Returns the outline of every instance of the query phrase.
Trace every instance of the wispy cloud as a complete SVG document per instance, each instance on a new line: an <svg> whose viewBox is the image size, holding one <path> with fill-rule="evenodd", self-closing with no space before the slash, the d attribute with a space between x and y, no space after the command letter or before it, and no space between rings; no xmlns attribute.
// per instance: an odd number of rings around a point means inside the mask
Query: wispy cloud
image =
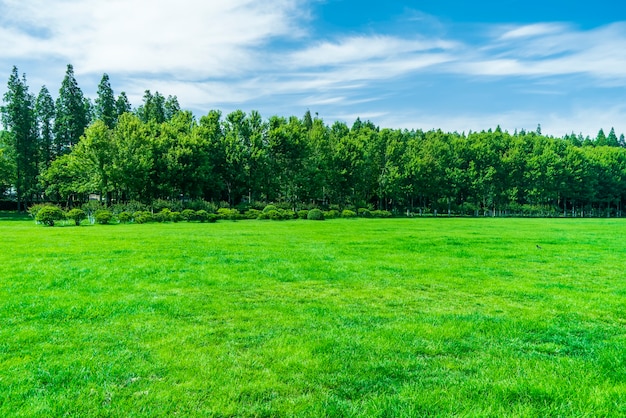
<svg viewBox="0 0 626 418"><path fill-rule="evenodd" d="M312 107L336 116L357 114L375 116L397 126L430 121L453 127L444 121L458 120L458 129L462 126L482 127L468 122L475 120L487 127L517 118L525 122L510 126L527 128L537 124L537 115L547 114L522 111L484 109L479 114L467 92L476 80L494 89L505 80L524 80L526 95L546 96L545 92L566 92L570 89L584 88L626 87L626 21L584 30L570 23L538 22L528 25L493 24L480 26L480 32L467 36L449 29L434 16L408 10L403 22L419 21L419 25L410 25L402 35L372 31L365 33L316 31L312 11L313 0L240 0L218 1L190 0L108 0L0 0L0 67L8 74L13 64L18 64L31 81L48 85L53 92L62 79L65 63L73 63L79 79L89 79L91 86L81 85L93 97L100 75L110 73L116 91L126 91L136 105L147 88L178 96L182 105L202 113L212 108L263 106L271 112L293 111L293 106ZM444 77L460 84L457 101L467 101L468 111L456 116L444 115L447 109L430 109L431 103L425 100L394 99L393 94L403 93L402 83L421 81L435 90ZM580 112L571 108L551 117L555 129L570 116L605 123L602 113L591 108ZM608 116L621 118L624 112L616 107ZM576 84L567 84L567 78L576 78ZM404 122L394 115L405 115Z"/></svg>

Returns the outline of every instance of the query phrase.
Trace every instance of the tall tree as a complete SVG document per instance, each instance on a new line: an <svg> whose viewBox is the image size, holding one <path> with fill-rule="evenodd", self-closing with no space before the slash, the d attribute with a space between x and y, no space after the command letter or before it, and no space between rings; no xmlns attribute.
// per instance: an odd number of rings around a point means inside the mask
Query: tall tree
<svg viewBox="0 0 626 418"><path fill-rule="evenodd" d="M103 75L98 87L97 96L95 103L95 108L94 115L95 119L102 120L108 129L113 128L117 120L117 114L116 103L113 89L111 88L109 76L105 73Z"/></svg>
<svg viewBox="0 0 626 418"><path fill-rule="evenodd" d="M131 112L132 111L132 107L127 96L125 92L122 91L119 95L117 99L115 104L116 110L116 120L120 118L119 117L125 113Z"/></svg>
<svg viewBox="0 0 626 418"><path fill-rule="evenodd" d="M34 97L29 93L25 75L20 78L18 74L18 69L14 66L8 82L7 90L3 97L4 101L2 108L2 121L6 130L11 134L10 140L15 158L15 186L18 203L18 210L22 211L22 203L28 196L32 194L37 183L37 146L36 123L34 111Z"/></svg>
<svg viewBox="0 0 626 418"><path fill-rule="evenodd" d="M57 156L68 152L71 147L78 142L89 122L84 96L75 78L74 73L73 66L68 63L66 74L62 83L56 103L56 115L54 127L55 135L55 153Z"/></svg>
<svg viewBox="0 0 626 418"><path fill-rule="evenodd" d="M37 97L35 104L35 110L39 134L40 172L49 167L53 157L53 151L54 137L53 130L54 126L55 108L54 102L45 84L41 89Z"/></svg>
<svg viewBox="0 0 626 418"><path fill-rule="evenodd" d="M180 105L176 96L170 96L164 101L164 112L165 120L169 121L170 120L181 111Z"/></svg>

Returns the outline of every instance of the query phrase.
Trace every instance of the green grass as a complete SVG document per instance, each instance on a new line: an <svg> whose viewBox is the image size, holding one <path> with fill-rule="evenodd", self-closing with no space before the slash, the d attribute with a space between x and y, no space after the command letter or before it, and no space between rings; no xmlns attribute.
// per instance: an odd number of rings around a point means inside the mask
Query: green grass
<svg viewBox="0 0 626 418"><path fill-rule="evenodd" d="M474 219L416 219L265 222L256 221L44 228L14 217L0 221L0 416L252 416L337 417L494 416L625 416L626 409L626 223L621 220Z"/></svg>

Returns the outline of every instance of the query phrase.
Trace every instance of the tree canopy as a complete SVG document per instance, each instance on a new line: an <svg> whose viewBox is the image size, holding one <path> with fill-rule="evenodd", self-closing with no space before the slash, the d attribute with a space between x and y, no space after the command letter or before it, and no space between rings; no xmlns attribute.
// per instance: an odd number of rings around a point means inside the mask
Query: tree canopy
<svg viewBox="0 0 626 418"><path fill-rule="evenodd" d="M205 200L235 207L277 202L294 209L324 206L355 210L362 208L390 210L399 213L416 213L480 215L621 216L626 196L626 151L624 137L611 129L607 137L601 129L595 139L574 134L559 138L543 135L539 125L535 131L509 133L498 126L493 130L465 133L382 128L357 118L350 128L345 122L327 123L307 110L302 117L272 116L265 120L258 112L237 110L226 115L215 109L197 119L191 112L182 110L176 97L146 90L141 105L133 110L124 92L115 98L108 75L104 74L99 86L92 120L70 64L55 103L44 86L35 100L29 92L25 77L13 68L1 112L5 129L0 144L0 184L5 192L14 187L20 201L56 201L70 205L84 202L94 193L107 203L169 201Z"/></svg>

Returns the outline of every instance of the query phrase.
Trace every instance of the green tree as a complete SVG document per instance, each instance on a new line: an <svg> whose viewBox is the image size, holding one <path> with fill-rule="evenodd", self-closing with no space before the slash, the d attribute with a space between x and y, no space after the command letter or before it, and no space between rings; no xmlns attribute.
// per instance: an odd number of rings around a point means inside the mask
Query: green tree
<svg viewBox="0 0 626 418"><path fill-rule="evenodd" d="M121 92L118 97L115 104L116 110L116 120L120 118L119 117L125 113L131 112L132 111L132 107L127 96L125 92Z"/></svg>
<svg viewBox="0 0 626 418"><path fill-rule="evenodd" d="M4 105L1 109L3 125L10 134L9 139L11 151L8 155L13 155L15 159L15 186L18 203L18 210L23 210L22 203L32 195L37 185L37 157L38 153L37 146L37 135L33 96L29 93L25 75L19 78L17 67L14 66L8 82L7 90L3 97Z"/></svg>
<svg viewBox="0 0 626 418"><path fill-rule="evenodd" d="M55 112L54 102L46 86L42 86L35 103L35 110L37 121L39 136L40 171L45 170L50 164L53 158L53 152L54 136L53 132Z"/></svg>
<svg viewBox="0 0 626 418"><path fill-rule="evenodd" d="M95 101L94 118L103 121L106 127L110 129L113 128L117 120L118 113L117 111L115 98L113 90L110 84L110 80L108 74L104 73L98 87L97 96Z"/></svg>
<svg viewBox="0 0 626 418"><path fill-rule="evenodd" d="M68 153L73 145L77 144L89 123L89 119L84 96L75 78L74 73L73 66L68 63L66 74L62 83L56 103L56 114L54 126L55 140L55 147L54 151L56 156Z"/></svg>

